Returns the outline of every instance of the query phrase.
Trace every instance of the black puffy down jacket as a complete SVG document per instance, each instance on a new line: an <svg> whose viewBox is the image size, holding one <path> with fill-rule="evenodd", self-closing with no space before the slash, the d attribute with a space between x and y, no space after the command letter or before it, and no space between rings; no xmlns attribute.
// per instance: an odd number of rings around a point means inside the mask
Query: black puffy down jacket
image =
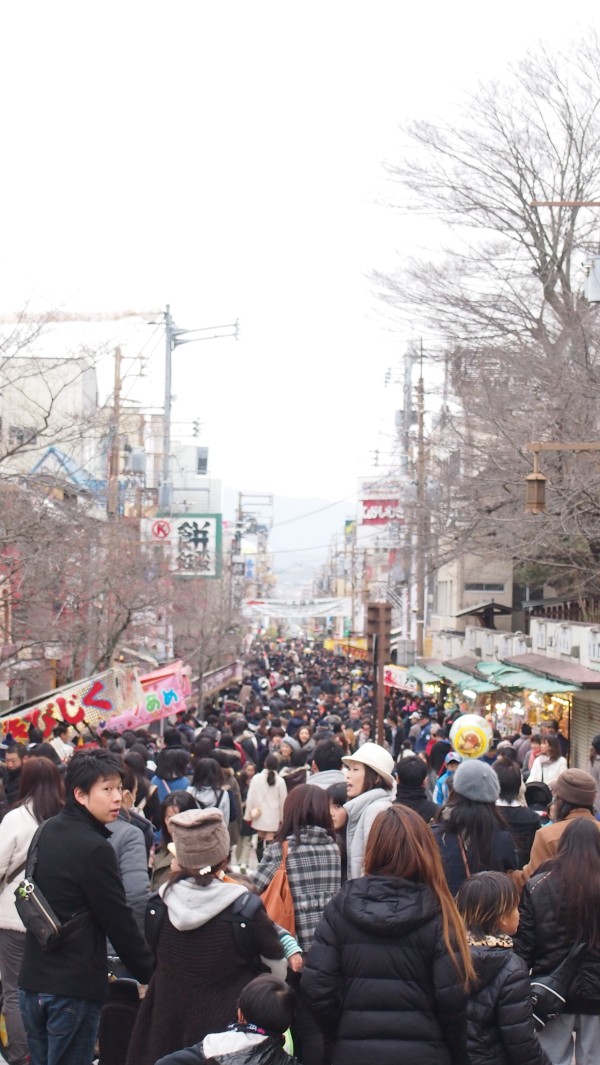
<svg viewBox="0 0 600 1065"><path fill-rule="evenodd" d="M301 992L325 1031L336 1036L331 1065L467 1065L466 1042L466 996L452 960L444 945L439 902L429 887L394 877L360 877L347 882L326 907L302 973Z"/></svg>
<svg viewBox="0 0 600 1065"><path fill-rule="evenodd" d="M468 1051L471 1065L550 1065L549 1059L541 1047L535 1033L530 998L530 983L527 970L522 959L506 946L492 945L493 937L487 937L488 942L471 946L471 951L477 975L477 985L470 997L467 1010L468 1024Z"/></svg>
<svg viewBox="0 0 600 1065"><path fill-rule="evenodd" d="M573 937L560 918L559 898L568 888L568 884L546 863L541 872L531 878L525 886L521 901L519 930L514 938L514 947L534 976L551 974L565 958L574 944ZM579 963L564 1009L565 1013L600 1015L600 952L589 950Z"/></svg>

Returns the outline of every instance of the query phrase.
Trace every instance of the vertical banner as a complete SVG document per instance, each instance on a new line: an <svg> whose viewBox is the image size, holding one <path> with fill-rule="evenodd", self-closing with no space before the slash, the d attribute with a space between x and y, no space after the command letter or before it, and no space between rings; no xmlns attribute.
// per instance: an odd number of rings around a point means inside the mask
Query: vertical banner
<svg viewBox="0 0 600 1065"><path fill-rule="evenodd" d="M142 520L141 525L142 538L144 542L163 546L169 561L170 572L178 576L209 578L216 578L221 575L222 565L222 514L186 514L175 516L148 518Z"/></svg>

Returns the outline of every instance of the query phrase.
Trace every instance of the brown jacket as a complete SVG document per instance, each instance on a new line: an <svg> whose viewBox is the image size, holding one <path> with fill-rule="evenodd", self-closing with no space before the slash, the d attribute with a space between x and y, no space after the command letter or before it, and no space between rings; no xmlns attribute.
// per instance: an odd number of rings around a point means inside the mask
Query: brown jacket
<svg viewBox="0 0 600 1065"><path fill-rule="evenodd" d="M521 890L542 864L556 855L559 841L569 822L580 817L596 820L588 810L582 808L572 810L565 819L543 827L536 832L531 850L530 861L522 870L512 873L511 878ZM600 822L596 821L597 826L600 832Z"/></svg>

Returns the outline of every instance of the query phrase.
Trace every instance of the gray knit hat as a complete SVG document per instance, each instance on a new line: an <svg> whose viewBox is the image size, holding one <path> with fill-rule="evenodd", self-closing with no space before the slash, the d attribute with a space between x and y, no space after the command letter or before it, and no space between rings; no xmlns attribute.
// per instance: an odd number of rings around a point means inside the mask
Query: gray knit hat
<svg viewBox="0 0 600 1065"><path fill-rule="evenodd" d="M491 767L486 763L476 759L466 759L460 765L453 776L453 790L458 794L475 802L488 803L495 803L500 793L500 783L497 775Z"/></svg>
<svg viewBox="0 0 600 1065"><path fill-rule="evenodd" d="M223 862L228 857L230 850L229 834L221 811L215 808L189 810L178 813L170 820L169 827L173 842L172 849L180 867L192 871L197 874L201 872L206 873Z"/></svg>

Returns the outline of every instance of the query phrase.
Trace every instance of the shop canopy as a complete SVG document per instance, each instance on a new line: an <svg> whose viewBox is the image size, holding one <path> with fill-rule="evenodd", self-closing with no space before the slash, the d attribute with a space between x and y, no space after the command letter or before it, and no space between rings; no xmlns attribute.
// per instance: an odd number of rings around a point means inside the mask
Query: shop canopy
<svg viewBox="0 0 600 1065"><path fill-rule="evenodd" d="M491 680L502 689L530 690L543 694L552 694L573 692L582 690L579 685L542 676L525 669L509 666L501 662L494 662L482 661L477 663L477 671Z"/></svg>
<svg viewBox="0 0 600 1065"><path fill-rule="evenodd" d="M421 684L430 684L434 683L439 684L440 680L439 676L430 670L418 665L413 665L407 669L407 677Z"/></svg>
<svg viewBox="0 0 600 1065"><path fill-rule="evenodd" d="M468 690L480 694L489 694L499 690L496 684L488 682L484 679L477 679L472 675L441 663L439 664L432 664L429 668L436 674L438 679L444 679L446 680L462 691Z"/></svg>
<svg viewBox="0 0 600 1065"><path fill-rule="evenodd" d="M494 675L494 681L504 689L514 689L535 691L541 694L552 694L566 692L573 692L582 690L579 686L562 681L548 679L524 670L518 671L504 670Z"/></svg>

